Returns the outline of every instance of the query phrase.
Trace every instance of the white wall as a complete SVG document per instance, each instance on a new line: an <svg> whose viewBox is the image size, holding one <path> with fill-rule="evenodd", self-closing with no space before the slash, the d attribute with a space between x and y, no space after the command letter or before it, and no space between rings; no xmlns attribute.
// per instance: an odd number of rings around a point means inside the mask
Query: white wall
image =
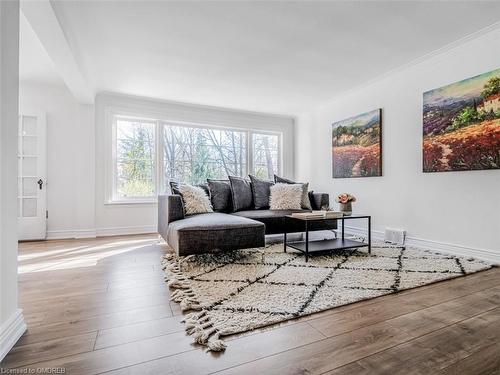
<svg viewBox="0 0 500 375"><path fill-rule="evenodd" d="M276 116L250 112L172 102L153 99L106 93L98 95L96 99L96 221L97 235L132 233L157 232L157 204L106 204L106 189L111 177L106 163L110 158L111 130L110 123L106 122L107 113L114 111L130 115L143 116L168 120L211 125L278 131L283 132L283 170L285 175L293 177L294 167L293 151L294 147L294 121L291 117Z"/></svg>
<svg viewBox="0 0 500 375"><path fill-rule="evenodd" d="M48 238L59 238L95 236L95 217L94 206L95 176L94 157L95 153L94 142L94 107L90 105L83 105L78 103L65 86L30 83L23 82L20 86L20 113L45 113L47 122L47 207L49 214L47 225L47 232Z"/></svg>
<svg viewBox="0 0 500 375"><path fill-rule="evenodd" d="M111 130L105 119L105 112L111 109L141 116L157 117L169 120L283 131L284 135L284 173L293 178L293 140L294 136L293 119L284 117L170 102L113 94L99 94L96 99L95 114L93 105L80 105L65 86L23 82L20 87L20 113L46 113L47 123L47 206L49 213L47 238L78 238L99 236L156 232L157 224L157 204L107 204L106 199L106 187L110 177L106 172L106 165L109 160L111 145Z"/></svg>
<svg viewBox="0 0 500 375"><path fill-rule="evenodd" d="M0 2L0 362L27 328L22 313L18 306L17 269L17 138L18 117L19 35L19 1L10 1L8 2Z"/></svg>
<svg viewBox="0 0 500 375"><path fill-rule="evenodd" d="M365 212L373 215L374 231L383 231L386 226L407 229L411 242L430 247L479 256L500 261L500 170L473 171L423 174L422 169L422 95L425 91L495 69L500 67L500 28L489 32L414 64L406 67L337 98L326 104L300 116L297 122L296 173L300 179L311 181L313 189L329 192L332 196L344 192L353 193L358 199L354 208L356 212ZM331 123L376 108L383 108L383 177L344 179L331 179Z"/></svg>

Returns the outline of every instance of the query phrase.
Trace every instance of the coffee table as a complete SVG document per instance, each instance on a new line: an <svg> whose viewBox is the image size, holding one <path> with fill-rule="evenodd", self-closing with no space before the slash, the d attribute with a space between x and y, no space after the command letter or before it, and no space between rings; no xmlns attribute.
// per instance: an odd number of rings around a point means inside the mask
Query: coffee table
<svg viewBox="0 0 500 375"><path fill-rule="evenodd" d="M309 254L316 252L324 252L329 251L350 249L364 247L368 247L368 253L371 254L371 216L367 215L361 215L357 214L335 218L311 218L297 217L290 215L285 216L285 220L299 220L304 223L305 233L305 241L293 242L287 243L286 223L285 222L284 243L284 250L286 253L286 247L288 246L301 252L305 253L305 261L308 262ZM309 222L323 220L336 220L341 222L341 238L319 240L309 241ZM344 232L345 221L355 219L367 219L368 239L368 243L363 242L350 239L345 239Z"/></svg>

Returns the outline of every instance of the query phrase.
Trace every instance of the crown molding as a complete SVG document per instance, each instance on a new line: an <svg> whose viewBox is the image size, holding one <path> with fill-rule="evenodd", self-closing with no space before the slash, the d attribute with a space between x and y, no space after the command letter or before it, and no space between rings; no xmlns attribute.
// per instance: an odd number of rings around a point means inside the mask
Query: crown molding
<svg viewBox="0 0 500 375"><path fill-rule="evenodd" d="M410 61L409 62L399 66L362 83L335 95L326 101L312 107L307 111L300 114L301 115L311 111L324 109L341 98L350 95L366 88L367 87L379 82L393 75L425 62L464 45L465 44L477 39L489 33L500 29L500 21L499 21L450 43Z"/></svg>

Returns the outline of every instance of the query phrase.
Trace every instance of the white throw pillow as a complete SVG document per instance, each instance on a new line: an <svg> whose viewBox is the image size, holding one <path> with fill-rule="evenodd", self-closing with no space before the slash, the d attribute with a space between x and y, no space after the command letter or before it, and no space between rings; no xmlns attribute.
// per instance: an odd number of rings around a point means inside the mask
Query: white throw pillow
<svg viewBox="0 0 500 375"><path fill-rule="evenodd" d="M183 184L178 186L178 188L184 202L185 214L188 215L214 212L208 196L202 188L195 186Z"/></svg>
<svg viewBox="0 0 500 375"><path fill-rule="evenodd" d="M294 184L278 183L270 187L270 210L300 210L301 208L302 194L303 188L301 184Z"/></svg>

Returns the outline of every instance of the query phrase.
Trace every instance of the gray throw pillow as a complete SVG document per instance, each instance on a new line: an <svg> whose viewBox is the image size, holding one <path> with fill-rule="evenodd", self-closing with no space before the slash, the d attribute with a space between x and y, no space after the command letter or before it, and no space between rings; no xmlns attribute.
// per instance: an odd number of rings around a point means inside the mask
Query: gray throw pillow
<svg viewBox="0 0 500 375"><path fill-rule="evenodd" d="M252 175L249 175L251 181L251 185L254 205L255 209L269 209L270 201L270 188L274 185L273 181L264 180Z"/></svg>
<svg viewBox="0 0 500 375"><path fill-rule="evenodd" d="M301 184L303 188L301 205L302 209L312 210L312 208L308 190L309 184L310 183L300 183L275 175L274 176L275 183L297 184Z"/></svg>
<svg viewBox="0 0 500 375"><path fill-rule="evenodd" d="M245 210L253 209L253 197L252 193L251 182L245 178L233 176L229 176L231 187L232 198L233 208L233 212Z"/></svg>
<svg viewBox="0 0 500 375"><path fill-rule="evenodd" d="M286 178L278 176L275 173L274 178L274 182L277 183L295 184L296 184L296 182Z"/></svg>
<svg viewBox="0 0 500 375"><path fill-rule="evenodd" d="M207 179L208 186L210 193L211 201L214 211L219 212L232 212L232 197L230 181L228 180L223 180Z"/></svg>

